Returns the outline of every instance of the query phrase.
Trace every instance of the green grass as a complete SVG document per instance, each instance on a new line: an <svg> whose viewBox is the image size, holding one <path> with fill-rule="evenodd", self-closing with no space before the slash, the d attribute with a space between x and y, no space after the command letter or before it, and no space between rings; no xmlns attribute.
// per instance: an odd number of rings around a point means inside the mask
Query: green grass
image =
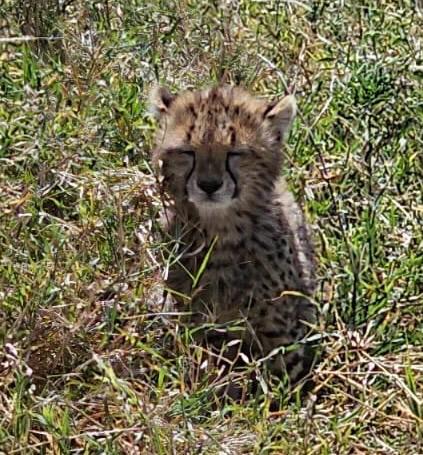
<svg viewBox="0 0 423 455"><path fill-rule="evenodd" d="M291 454L423 454L423 167L422 12L410 1L252 1L228 2L149 0L89 2L74 0L63 11L54 0L21 2L7 0L0 5L0 350L0 453ZM149 161L155 125L146 112L148 90L157 79L174 89L208 86L224 77L270 98L282 95L289 87L296 92L300 113L289 138L287 164L283 170L312 223L318 249L320 285L317 300L323 312L320 328L325 354L314 374L315 388L304 401L283 398L281 412L270 414L267 401L251 399L247 404L214 410L205 371L199 369L200 357L170 304L162 305L163 252L173 246L164 242L159 224L161 201ZM55 39L16 40L24 35Z"/></svg>

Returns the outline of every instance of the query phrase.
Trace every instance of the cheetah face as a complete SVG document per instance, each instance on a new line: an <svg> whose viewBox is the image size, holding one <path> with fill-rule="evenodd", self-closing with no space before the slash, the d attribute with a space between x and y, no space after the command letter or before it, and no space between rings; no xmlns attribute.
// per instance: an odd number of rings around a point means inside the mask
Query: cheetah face
<svg viewBox="0 0 423 455"><path fill-rule="evenodd" d="M248 206L268 196L272 191L274 183L278 177L282 161L281 147L283 138L295 115L296 107L294 97L288 96L277 102L270 103L254 97L238 87L220 86L215 88L198 91L188 91L178 95L171 94L167 89L160 87L153 91L151 101L153 110L160 121L160 126L153 155L154 162L163 165L160 171L165 188L178 205L191 204L206 218L220 214L226 217L226 209L233 208L234 204Z"/></svg>

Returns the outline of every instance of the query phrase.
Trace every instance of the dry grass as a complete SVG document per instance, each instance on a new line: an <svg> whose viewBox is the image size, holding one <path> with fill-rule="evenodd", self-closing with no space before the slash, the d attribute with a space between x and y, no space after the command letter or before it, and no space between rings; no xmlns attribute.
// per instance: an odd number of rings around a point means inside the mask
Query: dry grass
<svg viewBox="0 0 423 455"><path fill-rule="evenodd" d="M0 453L44 453L365 454L420 454L422 449L423 408L423 276L422 43L423 17L411 1L330 2L326 1L168 1L4 1L0 7L0 339ZM146 95L151 84L158 79L175 88L207 85L224 77L271 97L295 90L301 111L289 141L289 166L284 170L294 191L305 206L319 244L321 288L316 299L323 310L320 331L324 348L324 358L314 373L315 387L306 400L289 399L283 389L275 392L283 403L280 413L270 413L268 399L252 399L247 404L214 410L206 373L198 374L198 353L170 304L162 302L163 251L173 245L164 244L158 224L161 202L151 170L149 153L154 126L146 112Z"/></svg>

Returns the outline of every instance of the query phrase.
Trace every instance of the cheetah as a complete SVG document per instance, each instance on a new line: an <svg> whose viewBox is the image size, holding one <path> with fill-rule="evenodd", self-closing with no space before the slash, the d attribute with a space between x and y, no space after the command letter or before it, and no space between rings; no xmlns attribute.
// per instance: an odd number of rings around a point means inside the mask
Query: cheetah
<svg viewBox="0 0 423 455"><path fill-rule="evenodd" d="M169 237L181 239L177 260L170 267L165 286L191 309L191 323L196 326L228 327L237 320L241 331L209 330L206 340L219 347L233 339L242 339L242 350L250 358L265 358L271 372L288 378L291 384L297 384L311 369L314 351L305 340L316 321L316 311L312 299L316 284L313 246L304 216L280 173L283 162L282 142L296 114L296 100L291 94L278 101L269 103L236 86L222 85L216 87L174 95L165 87L156 87L151 94L152 107L160 123L152 156L164 189L170 196L172 204L167 230Z"/></svg>

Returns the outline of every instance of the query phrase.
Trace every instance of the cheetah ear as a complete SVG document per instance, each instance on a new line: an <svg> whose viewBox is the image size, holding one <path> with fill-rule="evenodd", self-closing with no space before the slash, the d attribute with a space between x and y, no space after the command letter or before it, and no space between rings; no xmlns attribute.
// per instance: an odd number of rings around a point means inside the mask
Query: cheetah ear
<svg viewBox="0 0 423 455"><path fill-rule="evenodd" d="M297 107L294 95L288 95L281 100L275 104L271 104L264 112L264 119L268 121L271 127L281 139L288 132L291 125L295 117L297 111Z"/></svg>
<svg viewBox="0 0 423 455"><path fill-rule="evenodd" d="M149 111L157 118L161 117L168 112L170 107L176 98L176 95L172 94L166 87L156 85L152 90L149 97Z"/></svg>

